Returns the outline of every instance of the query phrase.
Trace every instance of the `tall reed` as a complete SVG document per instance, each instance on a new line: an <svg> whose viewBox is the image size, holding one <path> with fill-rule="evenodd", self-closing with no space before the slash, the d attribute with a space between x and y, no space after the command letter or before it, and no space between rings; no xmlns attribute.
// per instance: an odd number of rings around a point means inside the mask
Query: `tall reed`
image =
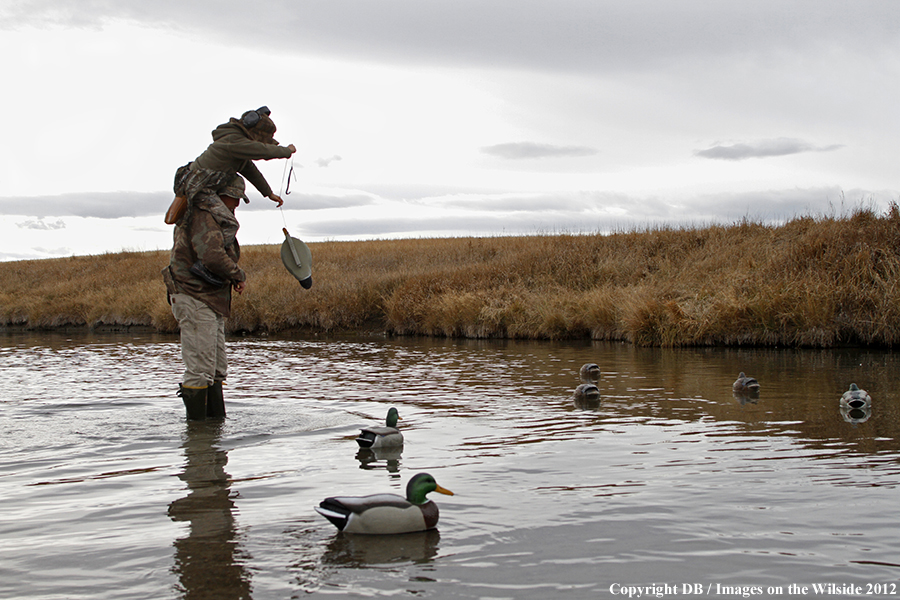
<svg viewBox="0 0 900 600"><path fill-rule="evenodd" d="M247 291L234 299L228 330L254 333L296 330L333 331L376 330L392 334L487 338L593 338L662 346L746 344L827 347L842 344L895 345L900 339L900 210L894 204L883 216L866 207L842 217L799 217L777 227L749 221L697 228L657 228L600 235L555 235L312 243L314 287L304 291L281 265L278 246L245 246L241 262L248 275ZM0 326L47 328L76 325L87 327L145 325L170 333L178 329L166 303L160 272L169 260L166 252L123 253L1 264Z"/></svg>

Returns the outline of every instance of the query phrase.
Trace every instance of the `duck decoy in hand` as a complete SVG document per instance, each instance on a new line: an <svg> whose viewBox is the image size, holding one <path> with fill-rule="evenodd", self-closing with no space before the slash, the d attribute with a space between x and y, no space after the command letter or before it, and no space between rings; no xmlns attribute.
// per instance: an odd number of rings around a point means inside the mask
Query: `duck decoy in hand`
<svg viewBox="0 0 900 600"><path fill-rule="evenodd" d="M600 380L601 374L599 366L594 363L585 363L580 369L579 373L581 381L585 383L592 383Z"/></svg>
<svg viewBox="0 0 900 600"><path fill-rule="evenodd" d="M862 409L871 406L871 398L867 392L858 388L857 384L851 383L849 390L843 393L840 401L842 406L853 409Z"/></svg>
<svg viewBox="0 0 900 600"><path fill-rule="evenodd" d="M756 378L748 377L741 371L737 379L733 384L733 391L740 393L750 393L759 392L760 386Z"/></svg>
<svg viewBox="0 0 900 600"><path fill-rule="evenodd" d="M403 437L401 432L397 428L397 422L400 418L396 408L391 407L388 412L386 417L385 426L374 426L361 429L361 433L356 440L358 444L361 448L371 448L392 447L401 446L403 443Z"/></svg>
<svg viewBox="0 0 900 600"><path fill-rule="evenodd" d="M431 491L454 496L452 492L438 485L433 477L426 473L418 473L407 483L406 498L393 494L378 494L356 497L332 497L324 499L315 510L326 518L342 532L366 534L395 534L422 531L435 528L438 522L439 512L437 505L425 497Z"/></svg>

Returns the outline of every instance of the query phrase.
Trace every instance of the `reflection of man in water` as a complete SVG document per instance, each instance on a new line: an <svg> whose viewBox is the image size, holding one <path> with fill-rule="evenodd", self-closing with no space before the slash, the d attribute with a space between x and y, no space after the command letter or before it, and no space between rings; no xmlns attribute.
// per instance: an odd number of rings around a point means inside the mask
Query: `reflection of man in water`
<svg viewBox="0 0 900 600"><path fill-rule="evenodd" d="M170 503L168 514L173 520L190 522L189 534L175 541L175 564L172 570L179 576L183 598L192 600L209 598L219 600L247 600L251 599L249 574L242 567L248 556L241 557L237 544L233 512L234 504L229 495L230 478L223 468L227 462L227 452L216 448L220 435L220 425L213 422L194 422L189 425L186 439L183 445L186 461L183 472L178 476L188 485L188 495Z"/></svg>

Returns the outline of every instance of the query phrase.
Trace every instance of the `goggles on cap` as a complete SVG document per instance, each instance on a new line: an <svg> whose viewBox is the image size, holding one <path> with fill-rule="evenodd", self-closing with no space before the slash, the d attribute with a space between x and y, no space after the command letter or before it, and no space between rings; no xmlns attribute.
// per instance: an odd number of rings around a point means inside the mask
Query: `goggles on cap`
<svg viewBox="0 0 900 600"><path fill-rule="evenodd" d="M248 128L252 128L257 125L263 116L269 116L271 113L267 106L263 106L258 109L246 112L241 118L241 123Z"/></svg>

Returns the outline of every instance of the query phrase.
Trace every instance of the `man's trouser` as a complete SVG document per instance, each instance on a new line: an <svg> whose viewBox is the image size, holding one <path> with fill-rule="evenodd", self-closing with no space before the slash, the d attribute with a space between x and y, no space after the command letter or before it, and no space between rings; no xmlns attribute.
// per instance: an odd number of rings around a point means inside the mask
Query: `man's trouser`
<svg viewBox="0 0 900 600"><path fill-rule="evenodd" d="M225 350L224 319L204 303L188 295L177 293L170 296L173 314L180 325L182 357L185 367L182 383L183 387L196 389L211 386L214 382L224 380L227 375L227 362Z"/></svg>

